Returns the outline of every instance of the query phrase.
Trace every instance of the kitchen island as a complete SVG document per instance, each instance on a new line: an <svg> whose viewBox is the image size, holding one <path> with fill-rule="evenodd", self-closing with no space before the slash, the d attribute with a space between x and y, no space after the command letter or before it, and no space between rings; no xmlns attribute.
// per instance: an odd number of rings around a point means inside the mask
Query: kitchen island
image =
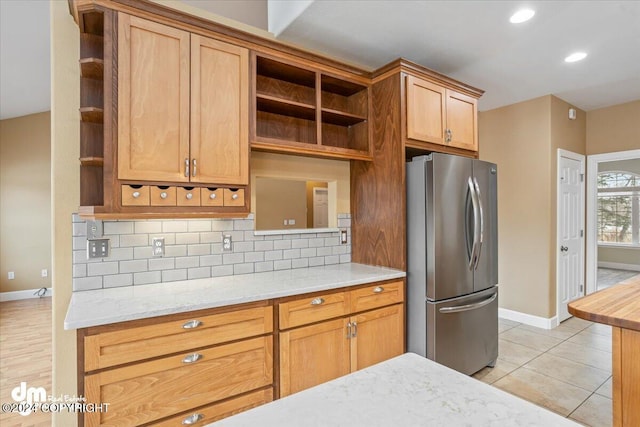
<svg viewBox="0 0 640 427"><path fill-rule="evenodd" d="M330 427L343 426L355 427L390 426L487 426L504 427L579 426L575 422L427 359L412 353L405 354L337 379L209 425L210 427L261 426L293 427L304 426Z"/></svg>
<svg viewBox="0 0 640 427"><path fill-rule="evenodd" d="M613 382L613 427L635 427L640 426L640 274L606 289L594 293L569 303L568 311L577 317L591 321L612 326Z"/></svg>

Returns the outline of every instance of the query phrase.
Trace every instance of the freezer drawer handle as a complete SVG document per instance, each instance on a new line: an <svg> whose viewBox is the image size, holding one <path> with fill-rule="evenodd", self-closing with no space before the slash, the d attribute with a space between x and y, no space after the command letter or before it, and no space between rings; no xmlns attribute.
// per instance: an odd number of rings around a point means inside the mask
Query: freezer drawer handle
<svg viewBox="0 0 640 427"><path fill-rule="evenodd" d="M374 293L380 293L384 291L384 288L380 286L376 286L373 290Z"/></svg>
<svg viewBox="0 0 640 427"><path fill-rule="evenodd" d="M489 304L497 298L497 294L494 294L489 298L483 301L477 303L459 306L449 307L444 307L439 309L440 313L446 314L450 313L454 313L472 310L480 308Z"/></svg>
<svg viewBox="0 0 640 427"><path fill-rule="evenodd" d="M315 306L316 305L321 305L326 301L323 298L319 297L318 297L311 300L310 304Z"/></svg>

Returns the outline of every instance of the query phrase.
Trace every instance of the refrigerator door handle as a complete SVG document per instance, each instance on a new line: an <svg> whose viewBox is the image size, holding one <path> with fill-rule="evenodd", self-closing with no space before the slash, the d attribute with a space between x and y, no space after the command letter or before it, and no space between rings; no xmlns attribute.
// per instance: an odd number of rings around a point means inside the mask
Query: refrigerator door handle
<svg viewBox="0 0 640 427"><path fill-rule="evenodd" d="M479 222L480 224L478 232L478 245L476 257L476 261L474 269L477 269L479 263L484 236L484 212L482 203L482 199L479 185L477 180L474 176L473 180L479 207Z"/></svg>
<svg viewBox="0 0 640 427"><path fill-rule="evenodd" d="M487 299L476 303L458 306L450 307L443 307L439 309L439 312L444 314L461 312L468 311L480 308L489 304L493 302L497 297L497 292Z"/></svg>
<svg viewBox="0 0 640 427"><path fill-rule="evenodd" d="M477 255L478 247L478 235L480 227L478 223L479 219L479 203L478 196L476 192L476 189L471 177L468 177L468 184L471 196L473 211L473 221L474 225L473 236L473 242L469 264L469 270L475 269L477 263L478 253Z"/></svg>

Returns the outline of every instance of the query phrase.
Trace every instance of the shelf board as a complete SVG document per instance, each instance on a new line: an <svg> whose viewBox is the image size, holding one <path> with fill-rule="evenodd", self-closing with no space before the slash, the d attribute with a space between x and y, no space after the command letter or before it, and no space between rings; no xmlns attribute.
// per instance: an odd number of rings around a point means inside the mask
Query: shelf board
<svg viewBox="0 0 640 427"><path fill-rule="evenodd" d="M367 117L336 110L326 108L322 108L322 121L325 123L343 126L350 126L367 120Z"/></svg>
<svg viewBox="0 0 640 427"><path fill-rule="evenodd" d="M81 165L86 166L103 166L104 162L104 158L102 157L81 157L80 159Z"/></svg>
<svg viewBox="0 0 640 427"><path fill-rule="evenodd" d="M250 142L251 150L279 153L295 154L297 155L348 160L357 160L372 161L371 155L367 152L351 149L347 149L317 144L261 137L258 137Z"/></svg>
<svg viewBox="0 0 640 427"><path fill-rule="evenodd" d="M83 58L79 60L81 72L81 77L85 78L94 79L98 80L103 79L104 71L104 63L103 59L97 58Z"/></svg>
<svg viewBox="0 0 640 427"><path fill-rule="evenodd" d="M258 56L256 69L258 75L269 77L313 88L315 87L315 72L277 61L267 58Z"/></svg>
<svg viewBox="0 0 640 427"><path fill-rule="evenodd" d="M103 123L103 116L104 111L102 108L94 107L82 107L79 109L81 116L81 120L85 122L98 123Z"/></svg>
<svg viewBox="0 0 640 427"><path fill-rule="evenodd" d="M257 110L260 111L299 118L309 120L315 120L316 116L316 111L315 106L308 104L293 101L264 94L257 94Z"/></svg>
<svg viewBox="0 0 640 427"><path fill-rule="evenodd" d="M321 90L324 91L344 96L350 96L356 93L367 89L367 87L359 84L325 75L323 74L321 77Z"/></svg>

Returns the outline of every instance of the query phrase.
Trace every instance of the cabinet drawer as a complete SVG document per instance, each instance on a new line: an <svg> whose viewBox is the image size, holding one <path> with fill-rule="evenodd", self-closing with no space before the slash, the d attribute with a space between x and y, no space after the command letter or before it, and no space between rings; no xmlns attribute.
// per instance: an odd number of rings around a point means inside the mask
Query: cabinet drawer
<svg viewBox="0 0 640 427"><path fill-rule="evenodd" d="M358 312L401 302L404 300L404 285L402 281L378 284L350 291L350 308L352 313Z"/></svg>
<svg viewBox="0 0 640 427"><path fill-rule="evenodd" d="M319 296L306 298L279 304L279 323L280 329L285 329L342 316L348 314L349 305L347 292L339 292Z"/></svg>
<svg viewBox="0 0 640 427"><path fill-rule="evenodd" d="M122 195L122 206L148 206L150 202L149 190L149 186L129 185L121 185Z"/></svg>
<svg viewBox="0 0 640 427"><path fill-rule="evenodd" d="M244 189L234 189L224 188L224 206L244 206L245 204Z"/></svg>
<svg viewBox="0 0 640 427"><path fill-rule="evenodd" d="M152 424L153 427L180 427L184 425L199 427L261 405L273 401L273 388L266 389L254 392L235 398L229 400L204 407L179 416L173 417L161 422Z"/></svg>
<svg viewBox="0 0 640 427"><path fill-rule="evenodd" d="M201 206L224 206L223 197L223 188L201 188Z"/></svg>
<svg viewBox="0 0 640 427"><path fill-rule="evenodd" d="M238 310L226 313L207 315L187 319L163 322L158 324L130 328L85 336L84 341L85 363L85 371L90 371L187 350L265 334L273 331L273 309L269 306Z"/></svg>
<svg viewBox="0 0 640 427"><path fill-rule="evenodd" d="M150 188L150 194L151 206L176 206L176 187L161 186L163 187L154 186Z"/></svg>
<svg viewBox="0 0 640 427"><path fill-rule="evenodd" d="M109 402L108 412L98 413L86 413L85 424L89 426L106 425L131 426L147 423L220 400L270 385L273 381L272 336L267 336L168 357L108 370L85 376L85 395L90 403Z"/></svg>
<svg viewBox="0 0 640 427"><path fill-rule="evenodd" d="M200 206L200 189L192 187L177 187L177 206Z"/></svg>

